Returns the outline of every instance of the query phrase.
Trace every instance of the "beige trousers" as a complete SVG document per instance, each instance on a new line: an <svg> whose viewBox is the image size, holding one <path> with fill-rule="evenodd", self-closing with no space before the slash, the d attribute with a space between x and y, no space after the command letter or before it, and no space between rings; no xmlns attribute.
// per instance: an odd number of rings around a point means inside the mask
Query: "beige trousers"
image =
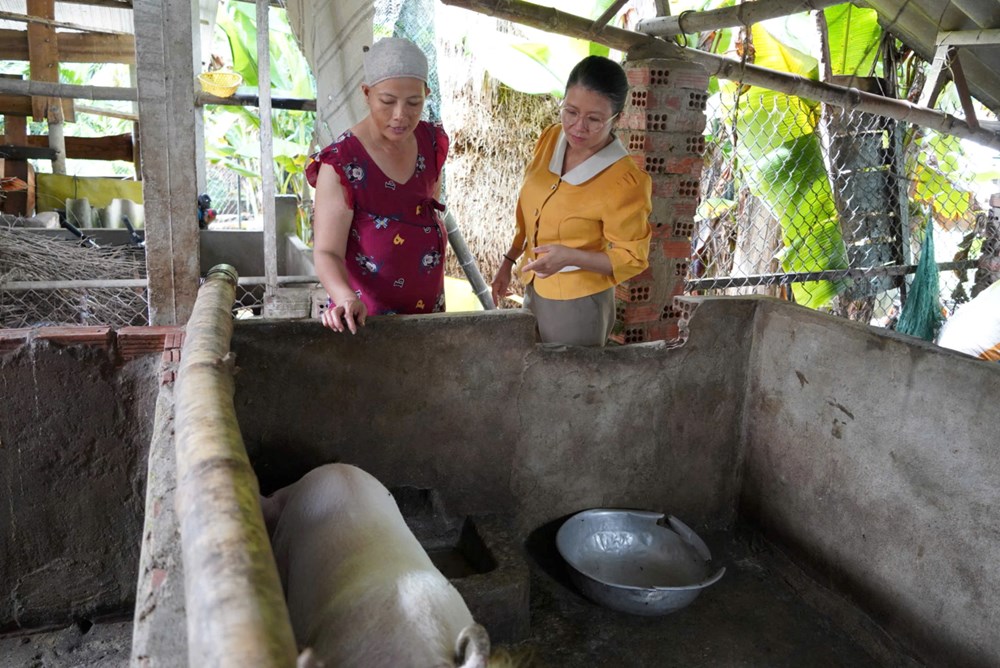
<svg viewBox="0 0 1000 668"><path fill-rule="evenodd" d="M615 312L614 287L596 294L569 300L553 300L538 296L530 283L525 290L524 307L535 315L540 339L543 343L556 343L583 346L604 346L611 332L615 322Z"/></svg>

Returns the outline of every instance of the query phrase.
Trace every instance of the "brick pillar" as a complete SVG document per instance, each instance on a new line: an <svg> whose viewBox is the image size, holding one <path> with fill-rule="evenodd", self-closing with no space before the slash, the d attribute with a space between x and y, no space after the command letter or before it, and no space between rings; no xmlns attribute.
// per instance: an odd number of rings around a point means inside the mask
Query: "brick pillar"
<svg viewBox="0 0 1000 668"><path fill-rule="evenodd" d="M705 143L702 133L706 123L705 109L708 97L708 76L704 69L693 63L664 59L630 61L625 67L630 86L629 97L620 118L618 135L635 161L652 178L652 237L648 270L616 288L616 313L618 321L612 339L620 343L677 339L681 310L674 305L674 297L682 294L691 256L691 239L694 229L694 216L700 200L700 183Z"/></svg>

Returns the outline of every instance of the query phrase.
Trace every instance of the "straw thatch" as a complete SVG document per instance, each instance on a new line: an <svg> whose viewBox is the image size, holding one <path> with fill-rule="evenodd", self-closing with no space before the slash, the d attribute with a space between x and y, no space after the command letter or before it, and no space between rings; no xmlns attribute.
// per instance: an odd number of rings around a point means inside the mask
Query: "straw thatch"
<svg viewBox="0 0 1000 668"><path fill-rule="evenodd" d="M455 46L456 52L447 54L439 62L465 63L468 70L441 72L442 98L447 101L442 110L443 122L451 137L451 148L446 166L446 195L449 208L455 217L487 283L491 280L514 236L516 202L524 172L542 130L556 119L557 101L548 95L529 95L515 91L501 84L482 71L473 69L473 64L458 51L462 46ZM462 274L453 258L449 258L448 273L454 277Z"/></svg>

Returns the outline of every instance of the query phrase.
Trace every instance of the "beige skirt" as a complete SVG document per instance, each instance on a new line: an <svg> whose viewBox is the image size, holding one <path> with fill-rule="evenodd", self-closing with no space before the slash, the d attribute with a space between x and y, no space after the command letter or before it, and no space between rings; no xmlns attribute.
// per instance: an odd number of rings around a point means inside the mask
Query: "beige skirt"
<svg viewBox="0 0 1000 668"><path fill-rule="evenodd" d="M529 284L525 291L524 308L532 312L536 319L540 340L544 343L556 343L583 346L604 346L611 332L615 322L615 312L614 287L595 294L570 300L552 300L539 296L535 291L533 285Z"/></svg>

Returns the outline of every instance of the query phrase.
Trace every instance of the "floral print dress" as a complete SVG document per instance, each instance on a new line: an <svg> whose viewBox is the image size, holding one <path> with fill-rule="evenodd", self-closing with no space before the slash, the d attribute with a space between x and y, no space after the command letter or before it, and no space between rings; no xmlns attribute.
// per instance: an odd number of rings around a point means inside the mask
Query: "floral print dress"
<svg viewBox="0 0 1000 668"><path fill-rule="evenodd" d="M354 211L345 257L350 286L367 307L369 314L413 314L444 311L444 255L447 236L439 214L445 207L434 199L434 192L448 149L448 138L440 124L421 121L415 130L418 149L415 171L407 183L399 183L387 177L370 157L358 138L348 131L313 157L306 174L310 185L315 185L321 163L330 164L338 174L345 191L347 203Z"/></svg>

